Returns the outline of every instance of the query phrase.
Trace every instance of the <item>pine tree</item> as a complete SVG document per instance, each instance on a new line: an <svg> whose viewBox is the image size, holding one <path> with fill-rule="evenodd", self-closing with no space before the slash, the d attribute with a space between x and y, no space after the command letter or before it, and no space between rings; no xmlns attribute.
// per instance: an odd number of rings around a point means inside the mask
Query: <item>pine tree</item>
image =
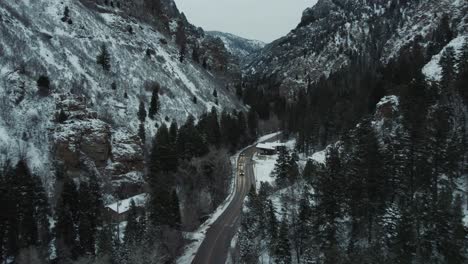
<svg viewBox="0 0 468 264"><path fill-rule="evenodd" d="M248 126L250 135L252 138L256 138L257 137L258 127L258 115L254 109L252 108L250 108L248 114Z"/></svg>
<svg viewBox="0 0 468 264"><path fill-rule="evenodd" d="M297 225L293 227L293 241L295 246L297 261L300 264L302 257L305 253L307 247L307 243L312 240L312 225L311 221L312 215L312 209L310 205L308 189L309 188L305 187L303 192L302 197L299 203L299 209Z"/></svg>
<svg viewBox="0 0 468 264"><path fill-rule="evenodd" d="M271 200L267 200L267 207L266 212L268 223L267 228L268 226L268 233L270 244L270 249L272 250L274 245L276 244L276 240L278 235L278 221L276 217L275 209Z"/></svg>
<svg viewBox="0 0 468 264"><path fill-rule="evenodd" d="M56 121L61 124L65 123L65 122L68 118L68 117L64 111L62 108L56 118Z"/></svg>
<svg viewBox="0 0 468 264"><path fill-rule="evenodd" d="M336 253L336 247L338 243L338 219L342 213L344 205L344 187L347 184L345 180L343 169L343 165L337 148L334 147L329 149L326 160L327 168L323 171L318 172L313 182L316 192L315 197L316 203L314 213L314 225L316 241L320 249L324 254L324 263L336 263L335 261L339 258Z"/></svg>
<svg viewBox="0 0 468 264"><path fill-rule="evenodd" d="M157 86L154 88L153 89L152 96L150 106L148 113L148 116L152 119L154 119L155 115L158 113L159 109L159 94L158 96L159 91L159 87Z"/></svg>
<svg viewBox="0 0 468 264"><path fill-rule="evenodd" d="M279 230L277 244L276 242L274 253L275 259L275 263L282 264L288 264L292 263L291 248L290 246L289 235L288 221L286 215L283 215L283 219Z"/></svg>
<svg viewBox="0 0 468 264"><path fill-rule="evenodd" d="M99 55L97 55L96 60L97 64L101 65L104 71L110 71L111 66L110 61L110 55L107 48L105 44L102 44L101 46Z"/></svg>
<svg viewBox="0 0 468 264"><path fill-rule="evenodd" d="M48 96L50 93L51 89L50 85L50 81L49 77L45 75L41 75L38 79L37 82L38 92L40 96Z"/></svg>
<svg viewBox="0 0 468 264"><path fill-rule="evenodd" d="M291 170L290 157L288 150L285 148L280 148L279 153L272 175L276 179L276 183L280 186L284 186L285 184L289 183Z"/></svg>
<svg viewBox="0 0 468 264"><path fill-rule="evenodd" d="M457 85L459 94L461 95L464 100L465 103L468 103L468 89L465 88L468 86L468 41L465 41L462 47L460 56L459 57L458 70Z"/></svg>
<svg viewBox="0 0 468 264"><path fill-rule="evenodd" d="M90 195L89 196L90 191L89 184L83 181L80 185L78 196L79 205L78 218L78 231L80 250L80 255L93 255L95 251L94 247L95 243L96 228L97 227L93 226L92 211L90 210L92 205L92 201Z"/></svg>
<svg viewBox="0 0 468 264"><path fill-rule="evenodd" d="M68 177L66 177L61 194L56 207L57 220L55 229L56 237L56 245L58 258L64 260L77 257L79 246L77 243L78 234L77 229L79 218L78 211L79 213L78 192L76 186L73 180Z"/></svg>
<svg viewBox="0 0 468 264"><path fill-rule="evenodd" d="M243 212L241 216L241 224L239 234L239 241L238 241L241 254L240 255L240 259L242 263L257 263L260 255L260 243L259 239L260 237L259 222L258 215L256 211L258 205L258 201L256 192L254 186L251 186L250 190L247 196L246 211Z"/></svg>
<svg viewBox="0 0 468 264"><path fill-rule="evenodd" d="M463 220L464 217L463 212L463 201L461 196L457 195L454 200L451 210L452 210L450 220L449 218L452 235L451 245L447 245L450 252L447 255L447 263L451 263L456 264L466 263L467 257L466 252L468 245L467 239L468 231L464 225Z"/></svg>
<svg viewBox="0 0 468 264"><path fill-rule="evenodd" d="M173 120L171 123L169 130L169 132L170 140L171 144L175 145L177 139L178 131L178 126L176 120Z"/></svg>
<svg viewBox="0 0 468 264"><path fill-rule="evenodd" d="M171 196L171 202L170 206L171 214L170 218L172 222L171 223L170 225L172 228L179 229L181 225L181 218L179 201L178 196L176 190L173 190Z"/></svg>
<svg viewBox="0 0 468 264"><path fill-rule="evenodd" d="M138 113L138 117L141 123L144 123L146 119L147 114L145 104L143 101L140 101Z"/></svg>
<svg viewBox="0 0 468 264"><path fill-rule="evenodd" d="M114 243L112 234L112 230L109 224L107 224L102 226L98 233L96 246L97 248L97 255L105 259L107 256L107 258L111 258L113 254L113 245Z"/></svg>
<svg viewBox="0 0 468 264"><path fill-rule="evenodd" d="M455 55L455 51L453 47L447 47L443 53L439 63L442 69L442 73L441 84L443 87L443 89L447 90L448 93L452 89L452 85L455 79L456 74L455 67L456 56Z"/></svg>
<svg viewBox="0 0 468 264"><path fill-rule="evenodd" d="M196 46L193 49L192 54L192 58L194 62L199 63L200 63L199 48L200 47Z"/></svg>
<svg viewBox="0 0 468 264"><path fill-rule="evenodd" d="M139 129L138 134L141 140L143 146L145 146L146 142L146 136L145 127L144 123L140 123L139 125Z"/></svg>
<svg viewBox="0 0 468 264"><path fill-rule="evenodd" d="M174 201L170 191L173 189L173 179L171 179L169 173L175 171L177 168L177 156L175 151L174 144L171 140L167 127L164 123L158 130L155 138L150 156L150 160L148 180L150 188L150 196L149 209L150 215L153 225L158 226L174 226Z"/></svg>
<svg viewBox="0 0 468 264"><path fill-rule="evenodd" d="M213 90L213 95L212 93L213 97L217 98L218 97L218 93L216 89Z"/></svg>
<svg viewBox="0 0 468 264"><path fill-rule="evenodd" d="M399 263L405 264L409 264L413 263L413 261L416 249L416 236L415 232L414 217L411 215L415 212L410 212L410 209L406 204L401 215L396 224L396 236L395 240L392 244L391 251L393 252L395 260Z"/></svg>
<svg viewBox="0 0 468 264"><path fill-rule="evenodd" d="M127 221L127 225L125 230L124 241L124 245L128 248L130 248L136 244L141 238L143 234L143 229L142 231L138 220L138 213L137 208L133 199L132 198L130 205L129 214L128 212Z"/></svg>
<svg viewBox="0 0 468 264"><path fill-rule="evenodd" d="M216 147L219 147L221 143L221 134L217 111L215 107L212 107L211 111L208 117L208 122L206 130L207 135L207 139L210 144Z"/></svg>
<svg viewBox="0 0 468 264"><path fill-rule="evenodd" d="M350 157L350 161L348 165L348 185L349 199L348 201L351 212L351 216L354 222L355 232L360 228L365 228L368 232L360 232L360 235L366 234L369 243L372 239L372 228L374 223L375 217L382 208L385 202L387 191L387 185L382 168L383 166L377 139L369 119L365 119L357 128L353 136L353 140L354 150ZM361 239L357 237L353 237L351 241L351 248L355 240ZM352 233L352 237L359 234Z"/></svg>

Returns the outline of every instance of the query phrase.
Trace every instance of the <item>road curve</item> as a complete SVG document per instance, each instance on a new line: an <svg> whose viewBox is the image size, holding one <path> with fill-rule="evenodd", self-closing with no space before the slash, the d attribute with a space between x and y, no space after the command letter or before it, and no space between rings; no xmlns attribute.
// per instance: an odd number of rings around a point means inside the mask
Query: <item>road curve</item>
<svg viewBox="0 0 468 264"><path fill-rule="evenodd" d="M224 212L219 217L208 229L204 240L200 246L191 264L222 264L226 262L227 257L231 241L237 230L240 222L240 215L244 200L252 185L255 181L252 158L256 151L255 146L251 146L243 151L239 157L237 163L243 160L244 171L245 175L243 176L236 175L236 180L237 182L234 196L231 202ZM266 141L274 140L278 137L273 138Z"/></svg>

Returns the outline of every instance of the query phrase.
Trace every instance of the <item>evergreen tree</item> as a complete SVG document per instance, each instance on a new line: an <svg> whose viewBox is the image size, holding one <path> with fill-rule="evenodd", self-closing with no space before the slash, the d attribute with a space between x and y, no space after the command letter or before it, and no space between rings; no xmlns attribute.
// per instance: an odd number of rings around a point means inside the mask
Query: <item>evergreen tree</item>
<svg viewBox="0 0 468 264"><path fill-rule="evenodd" d="M260 243L259 238L260 232L259 228L258 207L258 198L254 186L251 186L250 190L247 196L246 211L243 212L241 216L241 222L239 234L239 247L241 252L240 259L242 263L258 263L258 259L260 255Z"/></svg>
<svg viewBox="0 0 468 264"><path fill-rule="evenodd" d="M318 173L313 181L316 192L315 196L316 204L314 210L314 227L317 244L324 255L324 263L336 263L339 258L336 248L338 244L338 219L343 212L344 202L344 187L346 183L343 170L343 165L337 148L334 147L329 150L326 162L327 166L325 170Z"/></svg>
<svg viewBox="0 0 468 264"><path fill-rule="evenodd" d="M464 225L463 220L464 217L463 212L463 201L461 196L457 195L455 199L451 208L451 216L449 220L450 222L451 232L452 236L450 245L446 245L449 251L447 255L447 263L451 263L456 264L466 263L467 257L466 255L468 243L467 242L468 231Z"/></svg>
<svg viewBox="0 0 468 264"><path fill-rule="evenodd" d="M313 234L312 231L312 225L311 221L312 215L312 209L310 205L308 189L305 187L303 192L302 197L299 203L299 210L297 224L292 226L293 230L293 242L296 253L297 263L301 263L302 258L308 246L308 242L310 242L313 240L311 238Z"/></svg>
<svg viewBox="0 0 468 264"><path fill-rule="evenodd" d="M187 119L184 125L180 127L177 140L177 152L180 158L185 160L189 160L195 157L200 157L208 153L208 145L195 125L195 119L191 114Z"/></svg>
<svg viewBox="0 0 468 264"><path fill-rule="evenodd" d="M212 107L211 111L208 118L208 122L206 130L207 134L207 139L210 144L216 147L219 147L221 143L221 134L217 111L215 107Z"/></svg>
<svg viewBox="0 0 468 264"><path fill-rule="evenodd" d="M197 46L195 46L192 51L192 58L194 62L199 63L200 63L199 47Z"/></svg>
<svg viewBox="0 0 468 264"><path fill-rule="evenodd" d="M78 217L78 231L80 251L80 255L94 255L95 251L95 247L94 249L96 238L95 240L96 231L97 227L92 224L94 224L92 212L90 209L92 208L92 202L90 194L89 196L90 191L89 184L85 182L81 182L78 195L79 206Z"/></svg>
<svg viewBox="0 0 468 264"><path fill-rule="evenodd" d="M441 84L443 87L443 89L450 90L452 89L452 85L456 75L455 67L455 63L456 59L455 52L453 47L447 47L443 53L439 63L442 69L442 73Z"/></svg>
<svg viewBox="0 0 468 264"><path fill-rule="evenodd" d="M50 85L50 81L49 77L45 75L41 75L38 79L37 82L38 92L40 96L48 96L50 93L51 89Z"/></svg>
<svg viewBox="0 0 468 264"><path fill-rule="evenodd" d="M275 246L274 254L275 258L275 263L282 264L288 264L292 263L291 249L290 245L289 236L289 232L288 223L286 215L283 215L283 219L279 230L277 242Z"/></svg>
<svg viewBox="0 0 468 264"><path fill-rule="evenodd" d="M68 118L68 117L63 110L62 108L56 118L56 121L61 124L65 123L65 122Z"/></svg>
<svg viewBox="0 0 468 264"><path fill-rule="evenodd" d="M171 191L173 187L173 179L171 178L170 173L176 171L178 164L177 155L167 127L164 123L158 130L155 138L150 156L150 160L148 180L150 187L150 201L149 205L150 217L155 226L174 226L174 201L171 195Z"/></svg>
<svg viewBox="0 0 468 264"><path fill-rule="evenodd" d="M257 137L258 129L258 115L255 110L252 109L254 108L250 108L248 114L248 126L250 135L252 138L256 138Z"/></svg>
<svg viewBox="0 0 468 264"><path fill-rule="evenodd" d="M138 134L141 140L143 146L145 145L146 141L146 136L145 127L144 123L140 123L139 126Z"/></svg>
<svg viewBox="0 0 468 264"><path fill-rule="evenodd" d="M72 258L76 258L78 255L79 245L77 244L78 236L77 228L79 219L78 211L79 213L78 192L76 186L73 180L68 177L66 177L64 182L62 191L56 207L57 220L55 229L56 237L56 244L58 259L65 260Z"/></svg>
<svg viewBox="0 0 468 264"><path fill-rule="evenodd" d="M180 47L179 54L179 60L182 64L184 62L186 54L186 45L184 45Z"/></svg>
<svg viewBox="0 0 468 264"><path fill-rule="evenodd" d="M277 238L278 234L278 221L276 217L275 210L275 209L271 200L268 200L267 203L266 213L267 217L268 225L267 224L268 229L268 233L269 241L271 242L270 247L271 250L273 250L273 247L276 243Z"/></svg>
<svg viewBox="0 0 468 264"><path fill-rule="evenodd" d="M138 113L138 117L141 123L144 123L146 119L147 114L145 104L143 101L140 101Z"/></svg>
<svg viewBox="0 0 468 264"><path fill-rule="evenodd" d="M106 224L102 226L102 227L98 232L96 248L97 246L97 255L104 259L107 257L107 258L111 258L113 255L113 250L114 252L113 245L114 243L112 233L112 229L109 224Z"/></svg>
<svg viewBox="0 0 468 264"><path fill-rule="evenodd" d="M175 144L177 139L178 131L178 126L176 120L172 120L169 130L170 141L174 146Z"/></svg>
<svg viewBox="0 0 468 264"><path fill-rule="evenodd" d="M127 221L127 225L125 231L124 239L124 243L127 248L130 248L136 244L141 238L143 234L143 231L138 220L138 213L137 208L133 199L132 198L130 205L129 214L128 212Z"/></svg>
<svg viewBox="0 0 468 264"><path fill-rule="evenodd" d="M276 161L275 167L273 171L272 176L276 178L276 183L280 186L285 186L283 185L289 183L291 170L291 164L290 162L291 158L287 149L285 148L281 148L279 152L278 157Z"/></svg>
<svg viewBox="0 0 468 264"><path fill-rule="evenodd" d="M170 219L172 220L172 221L170 225L172 228L179 229L181 225L181 218L179 201L178 196L176 190L172 190L170 207L171 213Z"/></svg>
<svg viewBox="0 0 468 264"><path fill-rule="evenodd" d="M465 104L467 104L468 102L468 89L465 88L468 86L468 41L465 41L462 47L458 65L458 71L457 86L459 94L461 95L464 100Z"/></svg>
<svg viewBox="0 0 468 264"><path fill-rule="evenodd" d="M100 49L100 53L97 55L96 60L97 64L101 65L104 71L110 71L111 66L110 61L110 55L106 46L107 45L102 44Z"/></svg>
<svg viewBox="0 0 468 264"><path fill-rule="evenodd" d="M152 119L154 119L155 115L158 113L159 109L159 94L158 96L159 91L159 87L157 86L154 88L153 89L152 96L150 104L150 107L148 112L148 116Z"/></svg>
<svg viewBox="0 0 468 264"><path fill-rule="evenodd" d="M354 152L352 152L348 166L348 184L349 199L348 201L355 227L356 233L358 227L367 229L367 232L359 232L365 235L370 243L372 240L372 229L376 216L382 209L386 199L387 189L387 183L382 170L383 165L377 139L369 120L365 119L357 128L353 137ZM351 248L355 240L360 239L355 236L351 241ZM353 236L358 234L353 232Z"/></svg>

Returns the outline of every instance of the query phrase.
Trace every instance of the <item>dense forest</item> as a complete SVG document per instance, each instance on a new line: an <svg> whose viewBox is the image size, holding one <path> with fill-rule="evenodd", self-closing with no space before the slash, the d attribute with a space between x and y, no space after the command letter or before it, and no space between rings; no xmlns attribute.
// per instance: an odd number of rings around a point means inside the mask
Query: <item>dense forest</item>
<svg viewBox="0 0 468 264"><path fill-rule="evenodd" d="M468 101L468 45L466 41L458 55L451 46L444 49L440 61L443 76L439 82L427 82L420 71L435 51L422 48L416 40L405 48L398 57L385 66L372 68L364 58L356 58L352 66L316 83L311 83L290 102L274 93L263 95L264 89L256 93L269 98L269 103L262 103L258 109L280 117L283 128L291 135L297 135L296 149L307 156L328 145L325 165L309 159L302 172L298 175L296 162L290 153L280 153L272 176L276 179L274 187L264 183L257 192L253 187L248 196L239 234L240 263L263 263L271 261L279 263L466 263L468 254L467 231L464 225L463 190L466 179L468 150L465 114ZM442 25L434 37L440 39L439 50L451 39L450 33ZM392 109L389 113L376 112L376 105L387 94ZM282 205L273 207L271 197L280 190Z"/></svg>

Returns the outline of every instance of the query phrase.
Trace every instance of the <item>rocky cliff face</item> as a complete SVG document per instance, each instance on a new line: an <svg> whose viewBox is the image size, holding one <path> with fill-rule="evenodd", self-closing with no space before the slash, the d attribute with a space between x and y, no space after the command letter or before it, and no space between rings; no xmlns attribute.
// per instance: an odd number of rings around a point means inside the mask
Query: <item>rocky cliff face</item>
<svg viewBox="0 0 468 264"><path fill-rule="evenodd" d="M301 23L286 36L268 45L254 57L252 62L244 66L244 71L247 76L256 79L269 79L281 84L283 92L306 87L307 83L318 80L322 76L326 77L335 72L346 67L352 63L360 60L369 65L376 65L387 62L398 54L403 47L416 39L426 48L430 49L429 45L434 41L434 33L446 19L455 36L466 34L467 30L466 24L468 5L466 1L452 0L387 1L382 0L319 0L315 6L304 11Z"/></svg>
<svg viewBox="0 0 468 264"><path fill-rule="evenodd" d="M182 123L190 113L197 116L213 108L242 109L242 104L226 88L226 84L239 77L239 68L220 40L206 35L203 30L191 25L179 11L172 0L156 1L137 0L133 1L105 0L99 1L44 0L40 1L0 1L0 101L0 137L1 159L17 159L21 156L26 156L33 171L42 176L49 187L53 184L54 167L57 162L63 163L69 173L77 177L83 174L85 163L103 177L115 180L141 181L143 166L143 143L138 136L139 121L137 115L140 102L148 109L153 89L158 83L160 109L154 120L147 118L145 124L147 139L154 135L157 125L175 119ZM108 50L110 70L97 63L97 56L102 53L103 45ZM217 99L211 94L217 89ZM62 113L61 120L56 119Z"/></svg>

